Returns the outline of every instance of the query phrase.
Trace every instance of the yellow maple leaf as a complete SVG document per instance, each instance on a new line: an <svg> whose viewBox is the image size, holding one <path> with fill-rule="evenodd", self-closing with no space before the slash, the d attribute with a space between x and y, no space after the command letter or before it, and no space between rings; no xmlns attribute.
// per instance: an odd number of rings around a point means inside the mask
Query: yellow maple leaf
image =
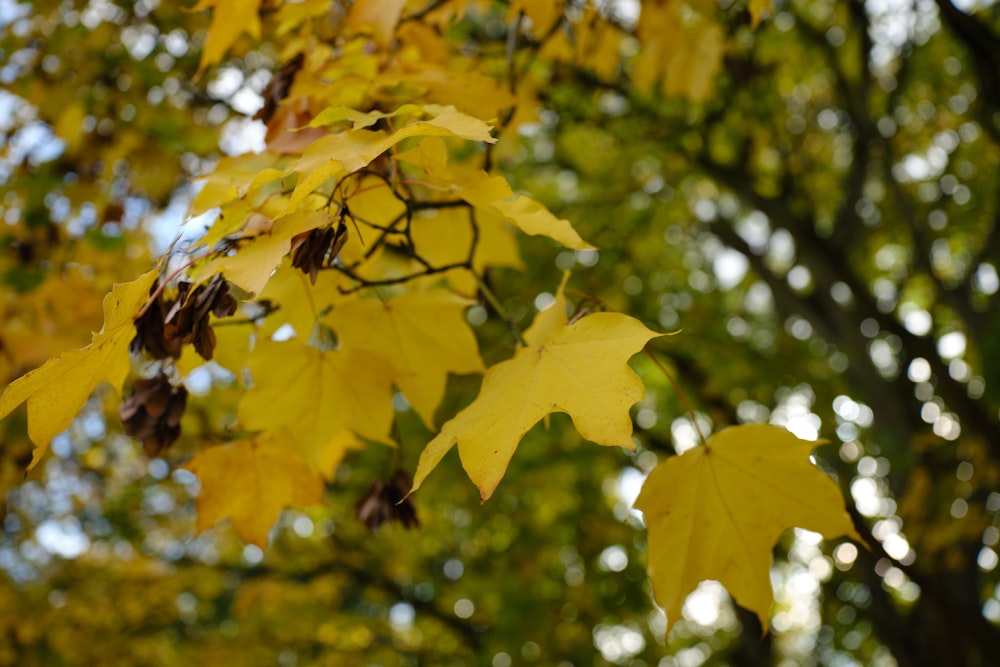
<svg viewBox="0 0 1000 667"><path fill-rule="evenodd" d="M751 15L752 27L756 28L760 23L762 16L765 12L769 13L773 12L773 0L749 0L748 4L748 8Z"/></svg>
<svg viewBox="0 0 1000 667"><path fill-rule="evenodd" d="M210 320L216 343L211 362L234 374L237 382L242 385L242 373L249 350L251 338L257 331L254 324L227 319L218 319L211 315ZM175 366L180 374L186 378L191 372L207 363L192 346L184 346L180 358L175 361Z"/></svg>
<svg viewBox="0 0 1000 667"><path fill-rule="evenodd" d="M23 402L27 401L28 433L35 447L28 471L35 467L45 453L52 438L67 428L97 386L106 380L119 394L130 367L128 346L135 334L133 318L148 298L150 288L157 276L155 269L128 283L116 284L103 301L104 325L101 331L93 334L91 343L83 348L67 352L19 378L7 386L0 398L0 420Z"/></svg>
<svg viewBox="0 0 1000 667"><path fill-rule="evenodd" d="M421 212L411 221L410 236L415 252L433 266L441 266L463 262L467 259L474 239L476 243L472 264L476 274L483 275L487 267L507 267L520 270L524 269L513 228L497 216L481 213L470 220L470 211L456 208L446 208ZM446 278L450 287L456 292L468 296L474 296L480 287L475 277L466 270L447 271ZM473 234L473 220L477 234Z"/></svg>
<svg viewBox="0 0 1000 667"><path fill-rule="evenodd" d="M322 479L295 447L290 435L282 430L262 434L250 440L243 440L206 449L195 456L185 467L198 476L201 486L195 501L197 513L197 531L202 531L225 518L231 519L233 530L242 541L266 547L269 530L285 507L310 505L322 502L324 489Z"/></svg>
<svg viewBox="0 0 1000 667"><path fill-rule="evenodd" d="M311 20L323 17L330 17L331 21L336 20L342 10L340 6L331 6L329 0L302 0L297 2L281 2L277 12L276 21L277 26L275 32L276 36L284 36Z"/></svg>
<svg viewBox="0 0 1000 667"><path fill-rule="evenodd" d="M285 262L273 275L268 282L266 287L259 296L260 300L280 304L280 308L266 318L261 325L261 332L268 337L285 324L291 325L300 339L308 340L321 315L334 303L340 303L357 297L343 294L339 289L350 287L350 280L336 271L320 271L315 285L311 284L309 276Z"/></svg>
<svg viewBox="0 0 1000 667"><path fill-rule="evenodd" d="M323 478L331 482L335 481L337 468L348 451L364 448L364 443L354 433L345 429L333 435L315 452L314 465Z"/></svg>
<svg viewBox="0 0 1000 667"><path fill-rule="evenodd" d="M366 350L341 350L322 351L297 339L280 342L258 340L247 364L255 385L242 397L237 413L247 429L287 428L297 444L310 460L340 431L347 429L365 438L390 443L389 433L393 416L390 366L383 358Z"/></svg>
<svg viewBox="0 0 1000 667"><path fill-rule="evenodd" d="M66 350L82 346L92 334L95 324L102 319L101 300L105 290L95 284L94 274L84 273L82 264L79 269L72 267L53 273L36 288L15 298L3 298L8 295L0 290L0 336L2 340L3 354L15 367L34 368Z"/></svg>
<svg viewBox="0 0 1000 667"><path fill-rule="evenodd" d="M427 105L422 108L429 114L429 118L411 123L391 133L380 130L357 129L328 135L320 138L303 151L302 156L293 166L289 173L300 173L300 179L288 203L288 213L327 180L333 177L351 173L361 170L383 153L405 139L420 136L454 136L472 141L492 143L496 141L490 134L490 124L458 111L453 107Z"/></svg>
<svg viewBox="0 0 1000 667"><path fill-rule="evenodd" d="M451 62L451 66L407 59L380 73L379 82L388 87L404 86L408 88L414 87L425 92L427 98L443 105L453 105L462 111L478 118L496 118L516 103L517 98L495 78L489 76L480 71L457 71Z"/></svg>
<svg viewBox="0 0 1000 667"><path fill-rule="evenodd" d="M562 3L554 2L538 2L531 0L512 0L507 17L508 22L512 21L522 12L530 21L531 32L537 37L541 37L547 33L559 19L563 18L564 7Z"/></svg>
<svg viewBox="0 0 1000 667"><path fill-rule="evenodd" d="M293 236L329 224L332 218L322 211L295 211L272 222L267 230L261 232L254 238L246 240L243 246L232 254L214 259L204 265L196 278L198 282L206 280L216 273L221 271L227 279L251 293L258 294L263 290L273 272L279 265L283 257L289 253Z"/></svg>
<svg viewBox="0 0 1000 667"><path fill-rule="evenodd" d="M578 19L574 22L572 31L558 31L544 43L540 52L543 57L572 62L594 70L601 79L612 79L620 63L620 50L625 33L608 21L598 7L587 6Z"/></svg>
<svg viewBox="0 0 1000 667"><path fill-rule="evenodd" d="M694 102L704 102L710 97L714 83L714 77L721 68L725 52L725 32L719 24L706 21L701 24L697 38L692 40L686 50L679 51L667 67L662 86L664 93L668 96L686 96Z"/></svg>
<svg viewBox="0 0 1000 667"><path fill-rule="evenodd" d="M527 345L518 350L513 358L495 365L488 370L477 398L443 427L422 452L414 478L413 491L417 489L441 459L457 442L463 467L478 488L484 501L490 497L499 483L520 440L528 430L544 417L553 412L568 412L581 436L598 444L633 448L630 407L644 397L644 386L627 364L628 359L658 334L649 330L637 320L618 313L599 313L586 316L571 324L567 320L562 285L556 303L540 314L524 335Z"/></svg>
<svg viewBox="0 0 1000 667"><path fill-rule="evenodd" d="M463 200L492 216L506 220L528 235L544 235L571 249L592 249L593 247L581 238L568 220L558 218L539 202L525 195L515 194L506 180L501 176L488 174L481 169L465 173L454 173L447 164L447 149L438 138L424 140L413 149L397 154L394 158L422 168L429 178L436 181Z"/></svg>
<svg viewBox="0 0 1000 667"><path fill-rule="evenodd" d="M344 33L370 32L375 41L382 46L388 46L391 41L402 10L407 0L359 0L352 5L348 13L344 29Z"/></svg>
<svg viewBox="0 0 1000 667"><path fill-rule="evenodd" d="M392 380L403 393L426 425L432 426L434 412L443 397L449 372L458 374L479 373L484 370L475 337L464 316L465 311L473 302L441 288L406 293L391 300L359 299L335 307L326 320L337 334L343 349L364 349L387 357L392 365Z"/></svg>
<svg viewBox="0 0 1000 667"><path fill-rule="evenodd" d="M715 76L721 69L725 52L725 35L721 26L710 13L716 6L712 3L704 8L705 12L698 11L688 3L681 2L643 3L641 19L637 25L637 36L641 46L634 62L633 75L636 82L641 88L652 88L658 85L664 94L671 96L685 96L695 102L705 102L711 93Z"/></svg>
<svg viewBox="0 0 1000 667"><path fill-rule="evenodd" d="M648 573L653 585L655 598L667 613L668 629L678 620L685 597L703 580L715 580L723 584L738 603L756 613L765 628L773 599L769 574L773 547L784 531L794 526L818 532L829 538L844 535L858 539L837 484L808 460L815 443L803 441L784 429L773 425L749 424L725 429L712 436L706 444L664 461L649 476L634 506L643 512L648 531Z"/></svg>
<svg viewBox="0 0 1000 667"><path fill-rule="evenodd" d="M282 156L270 151L254 154L249 154L222 158L211 172L195 180L204 184L193 200L189 212L190 216L197 216L216 206L220 206L237 198L246 196L253 188L260 187L283 176L284 172L274 167L282 161Z"/></svg>
<svg viewBox="0 0 1000 667"><path fill-rule="evenodd" d="M221 61L223 56L244 31L256 38L260 36L261 24L258 12L259 0L201 0L190 11L197 11L213 8L212 19L203 49L199 67L199 72Z"/></svg>

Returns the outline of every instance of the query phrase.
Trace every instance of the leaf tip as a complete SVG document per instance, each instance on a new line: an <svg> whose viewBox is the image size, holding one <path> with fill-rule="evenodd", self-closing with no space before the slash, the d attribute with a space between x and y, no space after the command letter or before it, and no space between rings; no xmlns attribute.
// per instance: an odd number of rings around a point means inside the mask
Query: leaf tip
<svg viewBox="0 0 1000 667"><path fill-rule="evenodd" d="M483 504L492 496L496 488L496 483L492 487L488 488L485 486L479 486L480 494L480 503Z"/></svg>
<svg viewBox="0 0 1000 667"><path fill-rule="evenodd" d="M48 448L48 443L43 444L37 444L33 451L31 460L25 470L25 476L27 476L37 465L42 459Z"/></svg>

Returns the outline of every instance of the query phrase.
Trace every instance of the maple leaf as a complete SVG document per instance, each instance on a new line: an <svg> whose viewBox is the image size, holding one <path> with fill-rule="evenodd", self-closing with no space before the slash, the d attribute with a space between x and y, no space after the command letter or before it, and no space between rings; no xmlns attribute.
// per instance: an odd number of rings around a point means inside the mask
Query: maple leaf
<svg viewBox="0 0 1000 667"><path fill-rule="evenodd" d="M355 32L370 32L377 43L382 46L388 46L404 5L406 4L405 0L369 0L365 2L355 2L349 10L344 31L348 33Z"/></svg>
<svg viewBox="0 0 1000 667"><path fill-rule="evenodd" d="M787 529L794 526L818 532L829 538L843 535L858 539L836 483L808 460L815 443L803 441L781 427L763 424L750 424L727 428L713 435L706 444L664 461L648 477L634 506L643 513L648 529L648 573L653 585L655 598L667 613L668 629L678 618L685 598L702 580L715 580L723 584L738 603L756 613L765 628L773 599L769 574L774 544Z"/></svg>
<svg viewBox="0 0 1000 667"><path fill-rule="evenodd" d="M773 12L773 0L749 0L748 5L748 9L751 15L751 22L753 29L759 26L762 16L765 12Z"/></svg>
<svg viewBox="0 0 1000 667"><path fill-rule="evenodd" d="M361 129L331 134L317 140L302 152L302 156L288 173L296 172L301 176L289 201L287 212L291 212L311 193L330 178L361 170L380 155L405 139L420 136L453 136L488 143L495 143L496 139L492 137L489 123L457 111L453 106L426 105L420 108L430 116L424 120L418 120L391 133Z"/></svg>
<svg viewBox="0 0 1000 667"><path fill-rule="evenodd" d="M296 211L273 221L267 230L247 241L246 245L233 254L213 259L204 265L198 275L197 280L201 281L221 271L227 279L251 293L258 294L263 290L272 273L290 251L293 237L331 223L331 219L327 214L320 211Z"/></svg>
<svg viewBox="0 0 1000 667"><path fill-rule="evenodd" d="M658 334L649 330L637 320L618 313L600 313L589 315L569 325L565 311L564 278L554 304L538 316L524 335L527 345L518 350L513 358L492 366L485 375L479 395L472 403L446 424L422 452L414 478L413 491L417 489L441 459L457 442L463 467L479 489L483 502L490 497L499 483L519 442L526 432L545 416L554 412L568 412L581 436L598 444L633 448L629 408L644 397L643 383L627 364L628 359Z"/></svg>
<svg viewBox="0 0 1000 667"><path fill-rule="evenodd" d="M27 470L33 469L45 453L52 439L68 427L96 387L106 381L120 394L130 366L128 350L131 341L135 335L134 318L148 298L150 288L157 277L157 271L153 270L128 283L115 284L103 301L104 325L101 331L93 334L91 343L83 348L67 352L12 382L0 396L0 420L23 402L27 401L28 435L36 447Z"/></svg>
<svg viewBox="0 0 1000 667"><path fill-rule="evenodd" d="M311 284L310 277L286 263L273 274L260 296L260 301L280 305L280 309L265 318L261 324L261 332L268 337L285 324L289 324L301 339L308 340L312 331L320 316L332 303L340 303L357 297L353 294L349 295L342 294L340 288L350 288L350 280L336 271L324 271L318 274L316 285Z"/></svg>
<svg viewBox="0 0 1000 667"><path fill-rule="evenodd" d="M480 288L475 275L485 276L487 267L508 267L523 271L525 266L521 258L513 228L498 217L483 212L476 215L470 222L470 211L454 208L446 208L415 216L411 224L410 235L414 251L435 267L462 262L468 258L471 246L475 243L472 263L476 275L465 270L452 270L445 274L450 288L457 293L468 296L475 296Z"/></svg>
<svg viewBox="0 0 1000 667"><path fill-rule="evenodd" d="M522 12L530 21L531 31L537 36L545 35L557 21L563 18L564 7L560 3L552 2L536 2L529 0L512 0L506 21L512 21Z"/></svg>
<svg viewBox="0 0 1000 667"><path fill-rule="evenodd" d="M275 165L281 163L281 157L274 152L266 151L256 154L246 154L233 157L225 157L220 160L211 173L198 177L198 181L204 184L192 202L189 213L193 216L199 215L214 207L223 205L246 195L251 191L283 176L284 172L276 169ZM212 227L212 231L200 241L206 245L211 246L225 235L234 231L242 224L245 218L237 218L232 220L217 221Z"/></svg>
<svg viewBox="0 0 1000 667"><path fill-rule="evenodd" d="M247 364L255 385L243 396L238 408L238 416L247 429L287 428L300 449L312 461L330 440L346 429L371 440L390 443L389 432L393 417L390 367L383 358L366 350L354 349L320 350L297 339L282 342L259 340Z"/></svg>
<svg viewBox="0 0 1000 667"><path fill-rule="evenodd" d="M416 148L395 155L395 159L409 163L422 168L430 178L441 181L446 188L471 205L491 215L508 221L528 235L544 235L569 248L581 250L594 248L580 237L568 220L558 218L539 202L527 196L514 193L508 182L501 176L491 175L482 170L461 174L452 173L447 164L447 148L438 138L424 139Z"/></svg>
<svg viewBox="0 0 1000 667"><path fill-rule="evenodd" d="M642 10L643 20L637 24L637 36L642 47L637 55L634 67L635 83L644 88L659 85L666 96L685 96L695 102L705 102L711 93L715 76L721 69L725 52L724 31L711 15L694 12L689 4L679 2L645 3Z"/></svg>
<svg viewBox="0 0 1000 667"><path fill-rule="evenodd" d="M203 49L198 71L220 62L225 53L235 42L243 32L247 32L256 39L260 36L261 24L258 12L259 0L202 0L190 10L195 11L213 8L212 19Z"/></svg>
<svg viewBox="0 0 1000 667"><path fill-rule="evenodd" d="M336 307L326 319L337 334L342 348L368 350L376 354L389 355L393 369L392 379L427 425L432 426L434 412L444 395L448 373L464 374L483 372L483 367L475 337L464 318L464 312L474 302L445 290L433 289L424 291L409 292L391 300L359 299Z"/></svg>
<svg viewBox="0 0 1000 667"><path fill-rule="evenodd" d="M230 518L234 532L242 541L266 547L269 530L285 507L310 505L322 502L324 489L321 477L296 448L289 433L280 430L264 433L250 440L243 440L210 448L198 454L184 466L199 478L201 487L195 501L197 513L197 530L201 532L223 519Z"/></svg>

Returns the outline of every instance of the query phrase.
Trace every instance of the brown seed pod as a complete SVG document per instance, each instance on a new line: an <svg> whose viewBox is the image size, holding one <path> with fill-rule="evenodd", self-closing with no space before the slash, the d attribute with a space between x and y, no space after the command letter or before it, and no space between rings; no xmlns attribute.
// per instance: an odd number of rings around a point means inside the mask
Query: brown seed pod
<svg viewBox="0 0 1000 667"><path fill-rule="evenodd" d="M184 386L173 386L165 374L161 372L152 378L138 379L133 382L131 395L120 405L119 412L127 434L142 441L144 450L149 457L157 456L177 440L181 432L180 422L185 410L188 392Z"/></svg>
<svg viewBox="0 0 1000 667"><path fill-rule="evenodd" d="M356 518L373 531L384 523L395 521L400 523L407 529L421 525L416 515L415 507L407 495L412 486L411 478L402 470L397 470L389 480L378 480L371 485L366 495L355 504Z"/></svg>

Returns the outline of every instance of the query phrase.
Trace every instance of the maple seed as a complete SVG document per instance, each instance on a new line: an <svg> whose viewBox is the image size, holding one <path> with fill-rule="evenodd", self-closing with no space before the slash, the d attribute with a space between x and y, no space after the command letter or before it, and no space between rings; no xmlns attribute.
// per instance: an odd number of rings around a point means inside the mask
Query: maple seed
<svg viewBox="0 0 1000 667"><path fill-rule="evenodd" d="M374 531L385 522L398 521L407 529L420 525L414 506L407 495L412 485L410 478L403 470L397 470L391 479L377 481L372 484L365 497L358 501L355 506L357 519L366 525L370 531Z"/></svg>
<svg viewBox="0 0 1000 667"><path fill-rule="evenodd" d="M165 317L164 338L170 341L179 340L181 344L193 343L196 352L205 360L211 360L216 342L215 334L210 325L209 313L219 317L231 316L236 311L238 304L235 298L228 293L229 285L220 275L216 275L208 285L200 285L191 291L191 283L180 282L178 299Z"/></svg>
<svg viewBox="0 0 1000 667"><path fill-rule="evenodd" d="M267 124L277 111L280 104L287 96L296 75L304 63L304 54L300 52L282 65L280 69L272 76L264 91L264 106L253 116L253 120L260 120Z"/></svg>
<svg viewBox="0 0 1000 667"><path fill-rule="evenodd" d="M163 372L152 378L138 379L133 383L131 396L120 405L119 412L127 434L142 441L145 453L151 457L157 456L177 440L181 432L180 422L185 410L188 392L184 386L173 386Z"/></svg>
<svg viewBox="0 0 1000 667"><path fill-rule="evenodd" d="M311 284L315 285L320 269L331 264L336 258L348 239L348 228L341 220L335 228L331 226L314 229L295 236L292 242L292 267L300 269L304 273L309 275Z"/></svg>
<svg viewBox="0 0 1000 667"><path fill-rule="evenodd" d="M134 354L138 354L144 350L154 359L160 360L169 357L177 359L181 356L182 342L178 339L165 337L164 326L167 311L174 305L173 301L164 302L161 294L157 294L155 299L141 316L135 320L136 334L130 343L129 350ZM151 294L155 293L159 284L155 281L150 289Z"/></svg>

